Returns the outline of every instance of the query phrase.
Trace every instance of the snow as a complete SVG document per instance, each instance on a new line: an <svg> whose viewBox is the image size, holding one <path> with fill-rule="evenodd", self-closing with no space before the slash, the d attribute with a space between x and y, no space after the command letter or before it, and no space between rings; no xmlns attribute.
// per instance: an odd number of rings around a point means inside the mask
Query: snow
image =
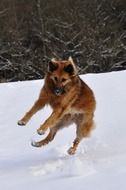
<svg viewBox="0 0 126 190"><path fill-rule="evenodd" d="M30 145L31 141L40 139L45 137L37 135L36 130L39 126L48 116L52 112L48 106L36 114L26 126L18 126L17 122L30 107L36 99L43 84L43 80L10 83L0 84L0 189L7 190L11 189L15 190L36 189L42 189L46 190L53 189L68 190L66 189L79 190L119 190L126 190L126 118L125 113L126 97L126 87L125 83L126 79L126 71L119 71L121 72L116 72L100 74L91 74L80 76L93 90L95 94L97 102L97 108L95 115L96 128L92 133L91 137L84 140L80 145L75 156L70 156L67 154L67 150L70 146L75 136L75 127L74 125L59 132L52 143L42 148L35 148Z"/></svg>

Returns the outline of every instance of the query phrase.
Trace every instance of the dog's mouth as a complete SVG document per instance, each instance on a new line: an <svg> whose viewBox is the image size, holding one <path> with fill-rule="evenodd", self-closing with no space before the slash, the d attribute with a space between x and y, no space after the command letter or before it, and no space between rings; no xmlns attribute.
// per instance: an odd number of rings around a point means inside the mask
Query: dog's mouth
<svg viewBox="0 0 126 190"><path fill-rule="evenodd" d="M65 92L64 88L60 87L56 87L54 90L54 94L57 96L60 96L64 94Z"/></svg>

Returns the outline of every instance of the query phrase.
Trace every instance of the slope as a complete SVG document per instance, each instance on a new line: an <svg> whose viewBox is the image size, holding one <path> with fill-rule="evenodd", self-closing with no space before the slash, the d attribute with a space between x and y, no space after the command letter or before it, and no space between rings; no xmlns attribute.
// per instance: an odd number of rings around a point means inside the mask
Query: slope
<svg viewBox="0 0 126 190"><path fill-rule="evenodd" d="M4 84L0 84L0 165L0 188L6 190L13 188L13 190L38 189L65 189L92 190L99 189L106 190L126 189L125 177L126 175L126 119L125 115L126 95L126 88L125 84L126 78L126 71L121 71L121 72L101 74L90 74L81 76L83 80L87 82L92 89L94 90L97 102L97 109L95 114L96 128L92 133L91 137L83 141L80 146L76 155L72 156L67 155L67 150L74 138L75 133L75 129L74 125L58 133L54 141L49 145L39 149L35 148L30 145L31 140L36 139L42 139L36 134L36 130L39 126L51 112L50 108L48 107L36 114L28 124L26 127L17 126L17 121L31 106L37 97L40 89L43 84L43 80L20 82Z"/></svg>

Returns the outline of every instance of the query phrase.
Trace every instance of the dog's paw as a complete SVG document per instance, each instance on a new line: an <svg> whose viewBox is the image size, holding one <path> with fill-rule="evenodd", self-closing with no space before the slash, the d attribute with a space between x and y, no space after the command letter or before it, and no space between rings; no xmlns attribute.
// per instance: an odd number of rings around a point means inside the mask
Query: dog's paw
<svg viewBox="0 0 126 190"><path fill-rule="evenodd" d="M45 133L46 132L41 129L38 129L37 132L39 135L44 135Z"/></svg>
<svg viewBox="0 0 126 190"><path fill-rule="evenodd" d="M26 122L22 120L19 120L18 123L18 125L22 126L26 125Z"/></svg>
<svg viewBox="0 0 126 190"><path fill-rule="evenodd" d="M74 149L76 148L70 147L67 152L68 152L69 155L74 155L76 150Z"/></svg>
<svg viewBox="0 0 126 190"><path fill-rule="evenodd" d="M32 140L31 145L34 147L41 147L39 142L33 141Z"/></svg>

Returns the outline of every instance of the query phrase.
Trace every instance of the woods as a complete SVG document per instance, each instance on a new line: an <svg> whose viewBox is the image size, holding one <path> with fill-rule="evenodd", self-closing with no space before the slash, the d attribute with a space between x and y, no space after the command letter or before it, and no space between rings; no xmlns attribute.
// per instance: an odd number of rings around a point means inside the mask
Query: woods
<svg viewBox="0 0 126 190"><path fill-rule="evenodd" d="M23 80L27 80L43 78L47 67L48 60L53 57L66 59L71 55L78 66L80 74L85 73L93 73L114 71L126 69L126 4L125 0L59 0L19 0L1 0L0 3L0 82Z"/></svg>

